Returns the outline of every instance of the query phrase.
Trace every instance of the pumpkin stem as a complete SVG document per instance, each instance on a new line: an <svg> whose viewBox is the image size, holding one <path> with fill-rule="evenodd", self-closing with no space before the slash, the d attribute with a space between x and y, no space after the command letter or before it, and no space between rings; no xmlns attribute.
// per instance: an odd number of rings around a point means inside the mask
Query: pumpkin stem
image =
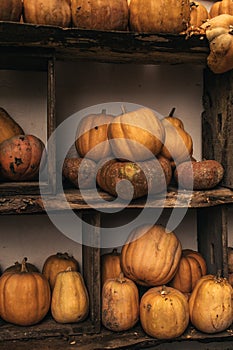
<svg viewBox="0 0 233 350"><path fill-rule="evenodd" d="M215 281L217 282L221 282L222 278L221 277L221 269L219 269L218 268L217 273L215 277Z"/></svg>
<svg viewBox="0 0 233 350"><path fill-rule="evenodd" d="M120 272L119 277L118 276L117 281L121 283L125 283L126 281L125 277L124 276L123 272Z"/></svg>
<svg viewBox="0 0 233 350"><path fill-rule="evenodd" d="M114 254L118 254L117 249L118 248L113 248L112 252L113 256Z"/></svg>
<svg viewBox="0 0 233 350"><path fill-rule="evenodd" d="M101 115L102 114L106 115L106 109L102 109Z"/></svg>
<svg viewBox="0 0 233 350"><path fill-rule="evenodd" d="M27 257L24 257L21 264L21 272L28 272L27 266L26 265Z"/></svg>
<svg viewBox="0 0 233 350"><path fill-rule="evenodd" d="M71 260L69 259L73 257L71 256L67 253L68 252L63 253L59 252L56 254L58 258L66 259L67 260Z"/></svg>
<svg viewBox="0 0 233 350"><path fill-rule="evenodd" d="M177 108L173 107L168 116L171 117L173 117L174 113L176 109Z"/></svg>
<svg viewBox="0 0 233 350"><path fill-rule="evenodd" d="M198 4L194 1L193 1L191 2L190 3L190 8L195 7L193 6L197 7L200 5Z"/></svg>
<svg viewBox="0 0 233 350"><path fill-rule="evenodd" d="M122 114L123 114L127 113L126 109L124 105L121 105Z"/></svg>
<svg viewBox="0 0 233 350"><path fill-rule="evenodd" d="M168 293L167 289L165 285L163 285L162 288L161 292L161 296L166 296Z"/></svg>
<svg viewBox="0 0 233 350"><path fill-rule="evenodd" d="M73 271L72 267L70 266L68 266L65 271L66 272L68 272Z"/></svg>

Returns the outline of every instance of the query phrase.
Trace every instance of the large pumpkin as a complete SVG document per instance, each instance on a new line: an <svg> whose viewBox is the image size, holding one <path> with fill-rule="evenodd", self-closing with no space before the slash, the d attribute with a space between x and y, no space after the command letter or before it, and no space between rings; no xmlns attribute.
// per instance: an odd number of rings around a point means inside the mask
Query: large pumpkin
<svg viewBox="0 0 233 350"><path fill-rule="evenodd" d="M0 143L14 136L24 134L24 132L23 130L18 123L15 122L15 121L8 113L5 109L0 107Z"/></svg>
<svg viewBox="0 0 233 350"><path fill-rule="evenodd" d="M110 156L111 152L111 148L108 139L107 133L109 124L115 117L111 115L107 115L105 109L99 114L93 114L85 116L80 122L76 134L76 139L75 143L78 154L82 157L86 156L94 161L98 161L106 157Z"/></svg>
<svg viewBox="0 0 233 350"><path fill-rule="evenodd" d="M63 27L69 27L71 22L71 0L23 0L23 21L26 23L38 24L47 25L51 25Z"/></svg>
<svg viewBox="0 0 233 350"><path fill-rule="evenodd" d="M149 335L156 338L161 339L171 339L180 336L184 332L188 325L189 321L189 312L188 303L187 299L184 294L177 290L171 287L162 286L151 288L142 296L140 304L140 318L141 324L145 332Z"/></svg>
<svg viewBox="0 0 233 350"><path fill-rule="evenodd" d="M131 0L129 7L129 21L130 29L134 31L140 32L171 33L178 34L186 29L188 26L190 18L190 0L167 0L159 1L149 0L145 2L145 0Z"/></svg>
<svg viewBox="0 0 233 350"><path fill-rule="evenodd" d="M221 0L223 1L218 1L214 3L213 4L210 9L209 12L210 18L212 18L222 14L226 14L233 15L233 1L231 0Z"/></svg>
<svg viewBox="0 0 233 350"><path fill-rule="evenodd" d="M0 144L0 174L4 179L12 181L25 181L37 179L39 174L41 160L44 164L44 144L40 139L33 135L18 135L6 140Z"/></svg>
<svg viewBox="0 0 233 350"><path fill-rule="evenodd" d="M168 283L172 279L175 274L181 257L182 249L181 244L174 232L168 231L161 225L156 225L152 226L146 225L142 225L132 230L126 242L122 248L121 255L121 264L124 275L141 285L148 286L156 286Z"/></svg>
<svg viewBox="0 0 233 350"><path fill-rule="evenodd" d="M78 322L83 320L87 317L89 310L89 298L88 294L82 275L78 272L74 270L73 272L71 268L67 268L66 271L59 272L57 276L54 288L52 293L51 308L51 312L53 317L57 322L62 323L69 323Z"/></svg>
<svg viewBox="0 0 233 350"><path fill-rule="evenodd" d="M102 289L102 322L105 327L113 331L123 331L127 330L131 328L136 324L139 319L139 295L137 287L134 282L124 276L121 272L119 277L114 279L108 279L105 283Z"/></svg>
<svg viewBox="0 0 233 350"><path fill-rule="evenodd" d="M197 283L190 297L189 301L189 305L190 319L193 325L199 330L206 333L215 333L223 331L229 327L232 323L233 319L233 290L230 284L226 279L219 276L210 275L206 275L201 278Z"/></svg>
<svg viewBox="0 0 233 350"><path fill-rule="evenodd" d="M73 26L86 29L107 30L126 30L128 23L128 7L127 0L119 0L115 1L109 0L72 0L72 20Z"/></svg>
<svg viewBox="0 0 233 350"><path fill-rule="evenodd" d="M44 318L48 311L50 306L51 297L49 284L46 278L40 272L28 272L24 261L23 260L21 271L16 273L16 271L5 273L0 277L0 315L5 321L19 325L26 326L32 325L38 323Z"/></svg>
<svg viewBox="0 0 233 350"><path fill-rule="evenodd" d="M115 247L112 251L112 252L101 255L101 277L102 285L104 284L106 280L116 278L120 275L121 271L120 260L120 253L116 251L118 250Z"/></svg>
<svg viewBox="0 0 233 350"><path fill-rule="evenodd" d="M164 139L164 128L160 120L157 116L155 112L147 108L140 108L137 110L124 113L114 118L113 122L110 123L108 133L112 150L116 158L133 161L143 161L153 157L153 155L157 155L161 150Z"/></svg>
<svg viewBox="0 0 233 350"><path fill-rule="evenodd" d="M1 7L0 16L0 20L3 21L8 21L19 22L21 17L23 5L22 0L0 0L0 9Z"/></svg>

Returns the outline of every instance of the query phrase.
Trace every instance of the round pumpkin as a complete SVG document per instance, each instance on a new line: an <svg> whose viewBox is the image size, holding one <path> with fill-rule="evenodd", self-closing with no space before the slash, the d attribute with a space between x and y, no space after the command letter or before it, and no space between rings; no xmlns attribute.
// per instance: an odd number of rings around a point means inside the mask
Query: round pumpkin
<svg viewBox="0 0 233 350"><path fill-rule="evenodd" d="M0 107L0 143L14 136L24 134L24 132L23 130L18 123L15 122L15 121L9 114L5 109Z"/></svg>
<svg viewBox="0 0 233 350"><path fill-rule="evenodd" d="M77 271L73 271L69 266L66 270L58 273L52 294L51 307L51 312L53 317L57 322L62 323L70 323L79 322L83 320L87 317L89 310L89 298L87 290L82 275Z"/></svg>
<svg viewBox="0 0 233 350"><path fill-rule="evenodd" d="M157 286L168 283L174 276L178 267L182 252L181 244L174 232L168 231L161 225L156 224L152 226L145 224L132 230L125 244L123 245L121 253L121 266L125 276L131 279L140 285L149 286Z"/></svg>
<svg viewBox="0 0 233 350"><path fill-rule="evenodd" d="M177 117L174 116L174 114L176 109L177 108L173 107L168 116L167 115L164 119L171 123L174 127L178 127L182 129L184 129L184 125L181 119Z"/></svg>
<svg viewBox="0 0 233 350"><path fill-rule="evenodd" d="M189 304L190 320L194 327L203 332L212 334L223 331L229 327L232 323L233 319L233 290L230 284L226 279L219 276L207 275L200 278L193 290L189 300Z"/></svg>
<svg viewBox="0 0 233 350"><path fill-rule="evenodd" d="M116 248L115 247L112 251L112 252L101 255L101 277L102 285L104 284L106 280L116 278L120 275L121 271L120 260L120 253L118 253Z"/></svg>
<svg viewBox="0 0 233 350"><path fill-rule="evenodd" d="M183 293L171 287L161 286L151 288L142 296L140 304L140 319L142 327L147 334L158 339L170 339L175 338L183 334L187 327L189 322L189 310L187 298Z"/></svg>
<svg viewBox="0 0 233 350"><path fill-rule="evenodd" d="M6 268L3 272L3 273L14 272L20 272L22 268L22 263L19 263L18 261L13 264L15 265L12 265ZM40 272L38 268L35 265L28 262L27 263L27 258L26 256L23 260L25 264L26 268L28 272Z"/></svg>
<svg viewBox="0 0 233 350"><path fill-rule="evenodd" d="M28 23L46 25L50 25L64 27L69 27L71 23L71 0L23 0L23 22Z"/></svg>
<svg viewBox="0 0 233 350"><path fill-rule="evenodd" d="M40 139L33 135L18 135L6 140L0 144L0 173L2 177L6 180L13 181L26 181L33 180L37 179L39 174L41 160L44 164L44 157L42 157L45 148L43 143Z"/></svg>
<svg viewBox="0 0 233 350"><path fill-rule="evenodd" d="M0 0L0 9L1 7L0 16L0 20L3 21L8 21L19 22L22 14L22 10L23 6L22 0Z"/></svg>
<svg viewBox="0 0 233 350"><path fill-rule="evenodd" d="M194 28L193 29L201 26L209 17L209 13L207 9L204 5L197 1L191 1L190 4L191 9L190 18L190 27Z"/></svg>
<svg viewBox="0 0 233 350"><path fill-rule="evenodd" d="M85 157L87 154L87 158L97 161L102 159L111 155L111 148L108 139L107 133L110 122L115 118L111 115L107 115L105 109L99 114L93 114L85 116L80 122L77 129L75 145L78 153L81 157Z"/></svg>
<svg viewBox="0 0 233 350"><path fill-rule="evenodd" d="M104 284L102 290L102 323L106 328L116 332L129 330L131 328L136 324L139 319L139 295L137 287L134 282L129 279L124 277L123 273L120 273L119 277L114 279L108 279Z"/></svg>
<svg viewBox="0 0 233 350"><path fill-rule="evenodd" d="M155 112L147 108L140 108L137 110L124 113L114 118L114 119L110 124L108 130L108 136L110 140L112 151L116 158L125 160L136 161L144 161L154 156L152 155L158 155L163 145L165 133L164 132L164 128L160 120L157 116Z"/></svg>
<svg viewBox="0 0 233 350"><path fill-rule="evenodd" d="M17 325L28 326L38 323L44 318L48 311L50 306L51 297L49 284L46 278L40 272L28 272L26 266L25 261L23 261L21 271L13 271L3 274L0 278L0 316L6 321Z"/></svg>
<svg viewBox="0 0 233 350"><path fill-rule="evenodd" d="M72 256L67 253L68 252L62 253L58 252L58 253L50 255L45 261L43 265L42 272L48 281L50 285L51 289L53 289L55 284L56 278L59 272L65 271L68 267L71 267L73 271L78 271L79 269L79 264L77 260Z"/></svg>
<svg viewBox="0 0 233 350"><path fill-rule="evenodd" d="M195 251L188 249L184 249L182 252L182 256L179 263L178 268L174 277L170 282L170 286L179 290L184 293L190 293L193 289L200 278L207 273L207 267L206 262L202 255Z"/></svg>
<svg viewBox="0 0 233 350"><path fill-rule="evenodd" d="M72 0L71 11L72 9L72 22L74 27L82 28L86 29L105 30L126 30L128 23L128 7L127 0L120 0L116 1L108 0Z"/></svg>
<svg viewBox="0 0 233 350"><path fill-rule="evenodd" d="M226 14L233 15L233 4L232 0L224 0L220 1L216 1L215 3L213 3L209 11L209 15L211 19L212 18L218 16L222 14Z"/></svg>
<svg viewBox="0 0 233 350"><path fill-rule="evenodd" d="M73 185L78 188L94 188L96 184L96 164L93 160L86 158L65 158L63 165L62 172L63 175L66 180Z"/></svg>

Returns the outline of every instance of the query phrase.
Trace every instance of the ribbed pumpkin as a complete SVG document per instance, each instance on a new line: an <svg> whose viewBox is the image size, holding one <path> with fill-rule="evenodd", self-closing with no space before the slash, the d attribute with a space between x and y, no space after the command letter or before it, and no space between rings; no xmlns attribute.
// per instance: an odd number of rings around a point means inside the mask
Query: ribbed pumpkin
<svg viewBox="0 0 233 350"><path fill-rule="evenodd" d="M19 22L22 12L22 0L1 0L0 3L1 8L0 15L0 20L3 21L8 21Z"/></svg>
<svg viewBox="0 0 233 350"><path fill-rule="evenodd" d="M113 153L116 158L133 161L144 161L158 154L161 150L165 135L163 125L155 112L147 108L140 108L137 110L124 113L114 118L113 122L110 123L108 130L108 135Z"/></svg>
<svg viewBox="0 0 233 350"><path fill-rule="evenodd" d="M151 288L142 296L140 304L140 319L142 327L147 334L158 339L170 339L175 338L183 334L189 323L189 308L187 299L183 293L171 287L161 286Z"/></svg>
<svg viewBox="0 0 233 350"><path fill-rule="evenodd" d="M46 25L50 25L64 27L69 27L71 23L71 0L23 0L23 22L28 23Z"/></svg>
<svg viewBox="0 0 233 350"><path fill-rule="evenodd" d="M191 9L190 20L190 27L194 28L193 29L201 26L209 17L209 13L207 9L204 5L197 1L191 1L190 4Z"/></svg>
<svg viewBox="0 0 233 350"><path fill-rule="evenodd" d="M44 149L44 144L40 139L33 135L18 135L6 140L0 144L0 174L4 179L12 181L27 181L37 179L39 174L41 160L44 164L45 157L42 157Z"/></svg>
<svg viewBox="0 0 233 350"><path fill-rule="evenodd" d="M76 134L76 139L75 143L78 154L82 157L85 157L87 154L87 158L97 161L111 155L111 148L108 139L107 133L110 122L115 118L111 115L107 115L105 109L99 114L93 114L85 116L80 122Z"/></svg>
<svg viewBox="0 0 233 350"><path fill-rule="evenodd" d="M5 109L0 107L0 143L14 136L24 134L24 132L23 130L18 123L15 122L15 121L9 114Z"/></svg>
<svg viewBox="0 0 233 350"><path fill-rule="evenodd" d="M101 255L101 275L102 285L104 284L107 279L111 279L119 277L121 271L120 260L120 253L118 253L116 248L115 247L112 251L112 252Z"/></svg>
<svg viewBox="0 0 233 350"><path fill-rule="evenodd" d="M0 277L0 314L3 319L8 322L23 326L27 326L35 324L39 322L44 318L48 311L50 306L51 297L49 284L46 278L40 272L28 272L24 261L23 260L21 271L16 273L16 271L5 273Z"/></svg>
<svg viewBox="0 0 233 350"><path fill-rule="evenodd" d="M170 283L170 286L179 290L184 293L190 293L193 289L200 278L207 273L207 267L206 262L202 255L195 251L188 249L184 249L182 252L182 256L179 263L177 271L174 277Z"/></svg>
<svg viewBox="0 0 233 350"><path fill-rule="evenodd" d="M75 271L68 267L65 271L58 273L55 284L52 294L51 307L51 312L53 317L57 322L62 323L70 323L79 322L83 320L87 317L89 310L89 298L87 290L82 276L79 272Z"/></svg>
<svg viewBox="0 0 233 350"><path fill-rule="evenodd" d="M181 257L182 249L181 244L174 232L168 231L161 225L142 225L132 230L126 242L122 248L121 255L121 264L124 275L141 285L148 286L157 286L168 283L175 275Z"/></svg>
<svg viewBox="0 0 233 350"><path fill-rule="evenodd" d="M233 15L233 1L231 0L221 0L223 1L218 1L214 3L211 7L209 11L210 18L212 18L222 14L226 14Z"/></svg>
<svg viewBox="0 0 233 350"><path fill-rule="evenodd" d="M126 30L128 23L128 7L127 0L119 0L115 1L109 0L72 0L72 20L73 26L86 29L105 30Z"/></svg>
<svg viewBox="0 0 233 350"><path fill-rule="evenodd" d="M22 263L19 263L18 261L13 264L15 265L12 265L6 268L3 272L3 273L14 272L20 272L22 268ZM26 268L28 272L40 272L38 268L35 265L28 262L26 261L28 260L26 256L23 260L25 263Z"/></svg>
<svg viewBox="0 0 233 350"><path fill-rule="evenodd" d="M105 327L113 331L123 331L127 330L131 328L136 324L139 319L139 295L137 287L134 282L129 279L124 277L123 273L120 273L119 277L115 279L108 279L103 286L102 291L102 322Z"/></svg>
<svg viewBox="0 0 233 350"><path fill-rule="evenodd" d="M233 319L233 290L227 279L223 278L218 274L217 276L211 275L207 275L202 277L197 283L190 297L189 301L189 305L190 319L193 325L199 330L206 333L215 333L223 331L229 327L232 323Z"/></svg>
<svg viewBox="0 0 233 350"><path fill-rule="evenodd" d="M188 26L190 18L190 4L189 0L167 0L159 1L149 0L145 2L145 0L131 0L129 7L129 23L131 31L144 32L171 33L178 34L186 29Z"/></svg>
<svg viewBox="0 0 233 350"><path fill-rule="evenodd" d="M56 278L58 273L64 271L69 267L71 267L73 271L78 271L79 269L79 264L77 260L72 256L67 253L68 252L62 253L59 252L57 253L49 256L45 261L43 265L42 272L47 279L50 285L51 289L53 289L55 284Z"/></svg>

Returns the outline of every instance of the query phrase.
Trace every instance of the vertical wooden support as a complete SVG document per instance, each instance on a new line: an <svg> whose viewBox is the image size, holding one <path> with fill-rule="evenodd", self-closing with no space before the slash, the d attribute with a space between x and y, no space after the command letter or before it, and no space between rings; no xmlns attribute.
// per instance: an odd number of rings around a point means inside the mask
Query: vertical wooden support
<svg viewBox="0 0 233 350"><path fill-rule="evenodd" d="M198 209L197 210L197 228L198 246L198 250L205 258L207 263L208 273L216 274L220 269L224 277L228 277L227 258L227 248L228 242L227 237L227 205L218 206Z"/></svg>
<svg viewBox="0 0 233 350"><path fill-rule="evenodd" d="M101 289L100 262L100 228L101 224L100 219L100 213L93 211L87 212L89 213L83 212L82 215L82 223L83 221L82 234L83 240L82 253L83 259L82 257L83 275L88 289L90 300L90 319L94 327L94 332L100 332L101 322Z"/></svg>
<svg viewBox="0 0 233 350"><path fill-rule="evenodd" d="M233 163L232 159L233 151L233 71L222 74L215 74L208 69L204 70L204 86L203 103L205 111L203 112L202 119L202 152L203 158L210 159L214 159L220 162L223 166L225 170L224 179L223 177L222 185L233 189Z"/></svg>

